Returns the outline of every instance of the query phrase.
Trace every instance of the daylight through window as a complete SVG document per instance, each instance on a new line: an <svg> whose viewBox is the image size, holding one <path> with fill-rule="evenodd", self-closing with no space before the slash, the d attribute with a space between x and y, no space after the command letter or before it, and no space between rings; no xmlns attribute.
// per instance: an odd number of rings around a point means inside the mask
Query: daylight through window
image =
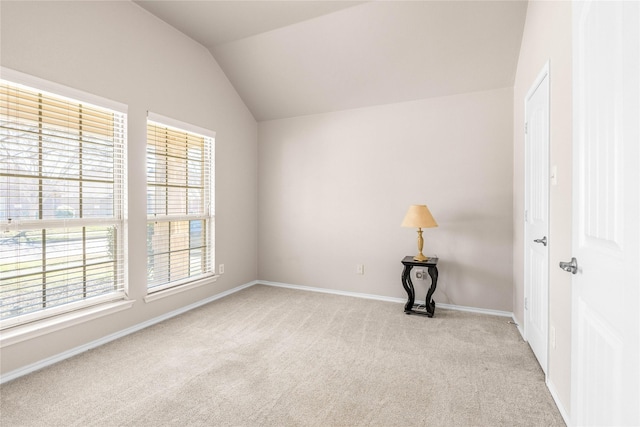
<svg viewBox="0 0 640 427"><path fill-rule="evenodd" d="M149 120L147 127L147 251L148 287L151 292L186 283L212 274L213 256L213 191L212 178L213 138L172 127Z"/></svg>
<svg viewBox="0 0 640 427"><path fill-rule="evenodd" d="M0 80L0 314L4 327L124 296L123 222L124 218L124 143L126 131L126 114Z"/></svg>

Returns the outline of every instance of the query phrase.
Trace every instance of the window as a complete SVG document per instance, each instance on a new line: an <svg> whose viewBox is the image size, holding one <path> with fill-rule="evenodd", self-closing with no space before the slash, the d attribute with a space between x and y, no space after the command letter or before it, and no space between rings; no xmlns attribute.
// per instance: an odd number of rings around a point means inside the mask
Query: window
<svg viewBox="0 0 640 427"><path fill-rule="evenodd" d="M0 79L0 315L4 328L99 303L123 298L125 289L123 244L124 204L124 147L126 130L126 115L121 111L112 110ZM55 91L64 91L56 85Z"/></svg>
<svg viewBox="0 0 640 427"><path fill-rule="evenodd" d="M148 290L152 292L187 283L213 274L213 258L214 254L213 235L214 224L213 211L213 133L206 131L199 133L182 129L188 125L178 123L178 127L166 125L171 120L150 114L147 126L147 212Z"/></svg>

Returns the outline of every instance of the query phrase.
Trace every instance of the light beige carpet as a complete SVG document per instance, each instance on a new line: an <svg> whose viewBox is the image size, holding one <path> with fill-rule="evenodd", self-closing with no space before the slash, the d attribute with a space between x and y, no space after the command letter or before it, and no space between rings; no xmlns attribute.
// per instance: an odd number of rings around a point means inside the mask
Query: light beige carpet
<svg viewBox="0 0 640 427"><path fill-rule="evenodd" d="M1 386L0 425L5 426L353 426L548 426L565 425L544 383L544 377L530 349L507 318L436 309L436 318L405 315L401 304L262 286L253 287Z"/></svg>

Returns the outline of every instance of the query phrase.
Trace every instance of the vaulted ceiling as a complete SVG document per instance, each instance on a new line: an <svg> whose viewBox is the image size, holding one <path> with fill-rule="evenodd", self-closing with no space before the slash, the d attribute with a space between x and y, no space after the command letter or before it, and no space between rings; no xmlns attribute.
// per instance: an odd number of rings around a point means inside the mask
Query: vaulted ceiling
<svg viewBox="0 0 640 427"><path fill-rule="evenodd" d="M526 1L517 0L373 1L277 1L137 0L139 5L209 49L256 119L260 121L508 87L513 85L527 7Z"/></svg>

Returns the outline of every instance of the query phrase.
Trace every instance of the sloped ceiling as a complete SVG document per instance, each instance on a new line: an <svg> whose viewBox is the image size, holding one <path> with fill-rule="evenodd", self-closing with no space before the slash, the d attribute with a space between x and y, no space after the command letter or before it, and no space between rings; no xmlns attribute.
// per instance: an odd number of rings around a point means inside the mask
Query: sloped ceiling
<svg viewBox="0 0 640 427"><path fill-rule="evenodd" d="M290 117L513 86L527 6L526 1L513 0L509 1L381 1L359 2L323 1L151 1L141 0L136 3L208 48L258 121Z"/></svg>

